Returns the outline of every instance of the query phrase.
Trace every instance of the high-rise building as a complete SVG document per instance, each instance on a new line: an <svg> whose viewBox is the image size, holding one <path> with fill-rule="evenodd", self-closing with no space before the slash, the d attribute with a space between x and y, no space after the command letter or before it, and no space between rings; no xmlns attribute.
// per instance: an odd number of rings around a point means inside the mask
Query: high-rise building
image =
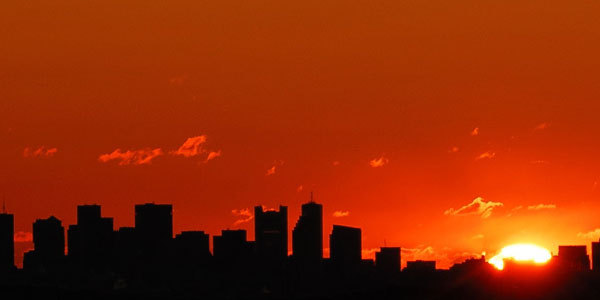
<svg viewBox="0 0 600 300"><path fill-rule="evenodd" d="M557 256L559 266L564 270L575 271L582 271L590 269L590 262L589 257L587 254L587 249L585 245L580 245L574 246L571 245L567 246L559 246L558 258Z"/></svg>
<svg viewBox="0 0 600 300"><path fill-rule="evenodd" d="M253 250L251 245L247 240L247 235L245 230L222 230L220 236L213 236L213 256L219 263L228 265L232 264L236 264L240 262L249 260L252 255Z"/></svg>
<svg viewBox="0 0 600 300"><path fill-rule="evenodd" d="M0 213L0 272L6 271L14 268L14 217L12 214L4 213Z"/></svg>
<svg viewBox="0 0 600 300"><path fill-rule="evenodd" d="M101 218L101 209L100 205L79 205L77 208L77 225L69 225L67 239L68 257L75 264L85 268L102 269L106 269L109 264L112 253L114 241L113 224L113 218Z"/></svg>
<svg viewBox="0 0 600 300"><path fill-rule="evenodd" d="M294 259L305 262L311 261L316 262L320 261L323 257L323 206L312 201L302 205L302 214L292 232L292 249Z"/></svg>
<svg viewBox="0 0 600 300"><path fill-rule="evenodd" d="M287 206L280 206L279 211L273 211L271 210L263 211L262 206L255 206L255 232L256 248L259 258L263 260L280 261L285 259L288 253L287 214Z"/></svg>
<svg viewBox="0 0 600 300"><path fill-rule="evenodd" d="M181 263L190 264L196 264L206 262L211 256L209 246L209 235L201 231L183 231L175 237L174 241L175 251L175 256Z"/></svg>
<svg viewBox="0 0 600 300"><path fill-rule="evenodd" d="M166 204L153 204L147 204L135 205L135 230L143 260L147 262L166 262L172 245L173 237L173 226L172 205Z"/></svg>
<svg viewBox="0 0 600 300"><path fill-rule="evenodd" d="M592 242L592 270L596 271L600 271L600 241L596 242Z"/></svg>
<svg viewBox="0 0 600 300"><path fill-rule="evenodd" d="M360 264L362 256L361 234L361 230L362 229L338 225L333 225L333 229L330 238L330 256L333 263L340 265L356 265Z"/></svg>
<svg viewBox="0 0 600 300"><path fill-rule="evenodd" d="M56 268L63 259L65 250L65 232L61 221L53 216L48 217L50 218L36 220L33 224L33 236L34 250L27 253L24 259L24 269L49 269Z"/></svg>
<svg viewBox="0 0 600 300"><path fill-rule="evenodd" d="M376 267L380 272L391 273L395 273L400 272L400 267L401 251L400 247L381 247L379 252L375 252L375 263Z"/></svg>

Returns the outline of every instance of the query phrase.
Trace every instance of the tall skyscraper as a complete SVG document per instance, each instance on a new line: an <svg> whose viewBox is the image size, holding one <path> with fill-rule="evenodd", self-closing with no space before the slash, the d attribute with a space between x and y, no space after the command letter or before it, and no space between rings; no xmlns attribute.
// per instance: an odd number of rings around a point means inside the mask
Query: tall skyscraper
<svg viewBox="0 0 600 300"><path fill-rule="evenodd" d="M600 241L596 242L592 242L592 270L596 271L600 271Z"/></svg>
<svg viewBox="0 0 600 300"><path fill-rule="evenodd" d="M280 206L279 211L263 211L262 206L255 206L255 236L257 253L260 259L265 260L271 260L280 261L286 258L288 253L287 214L287 206Z"/></svg>
<svg viewBox="0 0 600 300"><path fill-rule="evenodd" d="M395 273L400 272L401 251L400 247L381 247L379 252L375 253L376 259L375 264L377 269L382 272L389 273Z"/></svg>
<svg viewBox="0 0 600 300"><path fill-rule="evenodd" d="M77 225L69 225L67 239L68 257L74 263L85 268L102 269L106 269L109 263L112 253L114 241L113 222L113 218L105 218L101 217L101 205L79 205L77 208Z"/></svg>
<svg viewBox="0 0 600 300"><path fill-rule="evenodd" d="M340 265L356 265L360 264L362 257L361 232L361 228L356 228L338 225L333 225L333 229L330 238L330 256L333 263Z"/></svg>
<svg viewBox="0 0 600 300"><path fill-rule="evenodd" d="M318 262L323 258L323 206L312 201L302 205L302 214L292 232L292 247L294 259L300 261L309 262L307 261Z"/></svg>
<svg viewBox="0 0 600 300"><path fill-rule="evenodd" d="M24 259L24 268L27 269L37 268L46 269L50 269L58 267L58 264L64 259L65 243L65 232L61 221L53 216L48 217L50 218L36 220L33 224L33 236L34 250L27 253Z"/></svg>
<svg viewBox="0 0 600 300"><path fill-rule="evenodd" d="M14 215L6 213L2 212L4 213L0 213L0 272L6 271L14 268Z"/></svg>
<svg viewBox="0 0 600 300"><path fill-rule="evenodd" d="M141 204L135 206L135 230L141 252L144 260L148 262L166 262L168 256L171 249L173 238L173 226L172 205L166 204Z"/></svg>

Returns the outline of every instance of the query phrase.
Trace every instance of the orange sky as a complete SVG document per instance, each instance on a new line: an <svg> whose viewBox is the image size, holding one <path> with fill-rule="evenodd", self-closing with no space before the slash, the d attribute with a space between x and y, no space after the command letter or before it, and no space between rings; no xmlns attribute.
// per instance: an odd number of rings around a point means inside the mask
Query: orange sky
<svg viewBox="0 0 600 300"><path fill-rule="evenodd" d="M261 204L270 207L288 204L290 231L312 189L325 211L325 233L330 234L332 223L362 227L365 255L384 244L404 247L403 258L437 259L441 268L474 253L493 253L512 242L535 242L555 252L558 244L588 244L600 234L586 234L600 227L600 156L600 25L598 1L222 1L218 0L196 1L25 1L3 0L0 16L0 192L15 217L16 232L30 233L34 219L56 214L66 225L76 222L76 204L102 203L104 215L115 217L115 226L133 226L133 204L147 202L174 203L175 231L199 229L214 235L224 228L245 228L253 239L253 221L233 213ZM31 244L16 243L21 252Z"/></svg>

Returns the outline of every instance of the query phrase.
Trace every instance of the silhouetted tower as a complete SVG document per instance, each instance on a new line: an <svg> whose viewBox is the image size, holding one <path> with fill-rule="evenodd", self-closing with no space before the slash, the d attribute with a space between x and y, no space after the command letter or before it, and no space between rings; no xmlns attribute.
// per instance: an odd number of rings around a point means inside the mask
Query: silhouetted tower
<svg viewBox="0 0 600 300"><path fill-rule="evenodd" d="M574 246L559 246L558 258L558 262L560 266L563 270L572 271L582 271L590 269L590 262L589 257L587 254L587 249L585 245L579 246L580 245Z"/></svg>
<svg viewBox="0 0 600 300"><path fill-rule="evenodd" d="M400 272L400 267L401 251L400 247L381 247L379 252L376 252L375 256L376 262L375 261L376 267L380 272L389 273L395 273Z"/></svg>
<svg viewBox="0 0 600 300"><path fill-rule="evenodd" d="M0 273L8 270L14 269L14 216L3 211L0 215Z"/></svg>
<svg viewBox="0 0 600 300"><path fill-rule="evenodd" d="M287 234L287 206L280 206L279 211L263 211L262 206L255 206L255 232L256 248L258 256L263 260L280 261L284 260L287 256L288 249Z"/></svg>
<svg viewBox="0 0 600 300"><path fill-rule="evenodd" d="M101 217L101 205L79 205L77 208L77 224L69 226L67 238L68 256L71 261L78 265L86 268L99 269L107 269L112 253L114 240L113 225L113 219Z"/></svg>
<svg viewBox="0 0 600 300"><path fill-rule="evenodd" d="M299 261L309 262L307 261L318 262L323 258L323 206L312 201L302 205L302 214L292 232L292 243L293 257Z"/></svg>
<svg viewBox="0 0 600 300"><path fill-rule="evenodd" d="M592 242L592 270L596 271L600 271L600 241L596 242Z"/></svg>
<svg viewBox="0 0 600 300"><path fill-rule="evenodd" d="M65 231L61 221L53 216L48 217L50 218L36 220L33 224L33 236L34 250L27 253L24 259L24 269L48 269L57 268L64 258L65 244Z"/></svg>
<svg viewBox="0 0 600 300"><path fill-rule="evenodd" d="M145 260L157 261L158 260L165 261L168 255L173 237L173 226L172 205L166 204L143 204L139 205L135 205L135 229L139 244L140 249Z"/></svg>
<svg viewBox="0 0 600 300"><path fill-rule="evenodd" d="M201 231L183 231L175 237L174 241L175 251L175 256L176 260L181 266L188 267L198 266L198 265L207 263L211 257L209 246L209 235Z"/></svg>
<svg viewBox="0 0 600 300"><path fill-rule="evenodd" d="M332 263L340 265L359 265L362 257L361 234L361 230L362 229L338 225L333 225L333 229L330 238L330 256Z"/></svg>
<svg viewBox="0 0 600 300"><path fill-rule="evenodd" d="M247 235L245 230L221 230L221 236L213 236L213 256L218 263L225 265L231 265L238 264L241 262L248 262L252 255L253 250L251 245L247 240Z"/></svg>

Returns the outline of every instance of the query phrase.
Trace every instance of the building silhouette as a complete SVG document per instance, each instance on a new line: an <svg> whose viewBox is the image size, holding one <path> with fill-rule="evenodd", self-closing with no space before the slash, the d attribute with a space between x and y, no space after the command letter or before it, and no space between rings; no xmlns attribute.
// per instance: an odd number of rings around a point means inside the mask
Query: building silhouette
<svg viewBox="0 0 600 300"><path fill-rule="evenodd" d="M113 218L103 218L101 215L101 205L79 205L77 208L77 224L69 226L67 238L68 258L74 264L87 269L94 269L99 270L108 268L112 254L114 241L113 226Z"/></svg>
<svg viewBox="0 0 600 300"><path fill-rule="evenodd" d="M420 272L432 272L436 270L436 261L429 261L417 260L415 261L407 261L407 265L405 269L404 268L405 271Z"/></svg>
<svg viewBox="0 0 600 300"><path fill-rule="evenodd" d="M187 268L194 267L198 267L209 262L211 255L209 247L209 235L201 231L184 231L174 237L174 256L175 260L179 265Z"/></svg>
<svg viewBox="0 0 600 300"><path fill-rule="evenodd" d="M0 213L0 272L2 272L13 269L15 267L14 262L14 215L6 213L2 212L4 213Z"/></svg>
<svg viewBox="0 0 600 300"><path fill-rule="evenodd" d="M375 265L378 271L386 273L396 273L400 272L401 268L401 247L381 247L379 252L375 252Z"/></svg>
<svg viewBox="0 0 600 300"><path fill-rule="evenodd" d="M293 256L297 261L306 262L318 262L322 260L323 256L323 206L312 201L302 205L302 213L292 232L292 246Z"/></svg>
<svg viewBox="0 0 600 300"><path fill-rule="evenodd" d="M65 231L61 221L53 216L48 217L50 218L36 220L33 224L33 236L34 250L30 251L25 254L23 264L25 269L44 271L58 268L64 259L65 245Z"/></svg>
<svg viewBox="0 0 600 300"><path fill-rule="evenodd" d="M247 234L245 230L222 230L220 236L213 236L213 256L217 262L226 265L237 264L241 262L247 262L251 259L253 251L253 245L247 241Z"/></svg>
<svg viewBox="0 0 600 300"><path fill-rule="evenodd" d="M569 245L567 246L559 246L559 250L557 258L557 262L559 266L562 270L571 271L581 271L590 269L590 262L589 257L587 254L587 249L585 245Z"/></svg>
<svg viewBox="0 0 600 300"><path fill-rule="evenodd" d="M592 242L591 246L592 250L592 270L596 271L600 271L600 241L596 242Z"/></svg>
<svg viewBox="0 0 600 300"><path fill-rule="evenodd" d="M278 211L270 210L264 211L262 206L255 206L255 237L257 256L264 261L282 261L286 259L288 254L287 212L287 206L280 206Z"/></svg>
<svg viewBox="0 0 600 300"><path fill-rule="evenodd" d="M172 205L166 204L158 204L148 203L146 204L135 205L135 231L142 259L149 264L160 262L165 263L169 258L173 237L173 226Z"/></svg>
<svg viewBox="0 0 600 300"><path fill-rule="evenodd" d="M333 225L333 229L330 238L330 258L333 263L337 265L360 265L362 256L361 231L361 228L356 228L338 225Z"/></svg>

